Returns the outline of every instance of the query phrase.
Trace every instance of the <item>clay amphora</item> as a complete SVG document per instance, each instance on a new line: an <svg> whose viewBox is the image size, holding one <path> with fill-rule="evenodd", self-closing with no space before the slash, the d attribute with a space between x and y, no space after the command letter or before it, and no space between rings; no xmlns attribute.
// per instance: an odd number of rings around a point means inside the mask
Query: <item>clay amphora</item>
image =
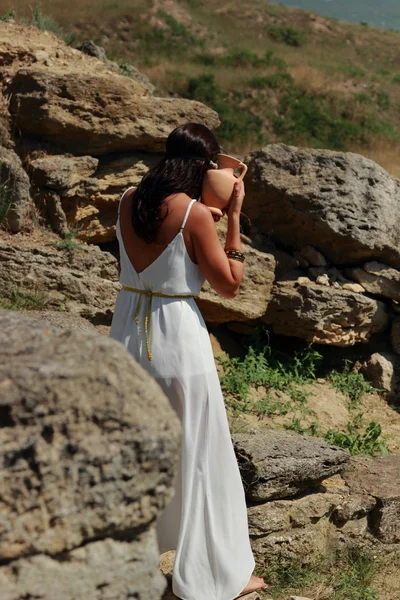
<svg viewBox="0 0 400 600"><path fill-rule="evenodd" d="M234 183L239 180L243 179L247 171L247 166L239 160L231 156L223 154L218 154L217 159L218 169L209 169L204 176L202 187L202 202L207 205L211 212L221 216L223 210L227 207L232 195ZM240 169L241 171L237 176L235 171Z"/></svg>

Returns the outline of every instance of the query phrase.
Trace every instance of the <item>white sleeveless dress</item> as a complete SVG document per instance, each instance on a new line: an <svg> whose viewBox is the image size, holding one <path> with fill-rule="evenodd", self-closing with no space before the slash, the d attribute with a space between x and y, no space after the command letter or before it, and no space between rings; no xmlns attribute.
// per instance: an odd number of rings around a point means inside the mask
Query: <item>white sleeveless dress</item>
<svg viewBox="0 0 400 600"><path fill-rule="evenodd" d="M152 297L149 338L153 360L148 359L144 326L149 297L121 289L117 298L110 336L123 343L133 356L159 383L182 422L183 435L181 461L174 497L161 516L158 523L159 551L176 550L173 578L173 593L183 600L233 600L247 584L254 568L254 561L249 540L246 504L240 475L231 440L225 408L208 333L202 317L193 298L184 299ZM195 199L189 204L180 230L170 244L154 262L139 274L134 270L124 247L118 218L117 233L120 249L121 274L120 281L124 286L172 295L199 295L204 279L198 266L192 262L187 252L182 232ZM142 298L136 324L134 317L140 297Z"/></svg>

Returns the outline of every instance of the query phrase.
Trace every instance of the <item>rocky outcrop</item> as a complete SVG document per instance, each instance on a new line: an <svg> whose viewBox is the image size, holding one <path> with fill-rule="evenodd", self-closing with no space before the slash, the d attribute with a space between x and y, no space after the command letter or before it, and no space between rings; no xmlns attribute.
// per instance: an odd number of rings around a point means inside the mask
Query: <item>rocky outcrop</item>
<svg viewBox="0 0 400 600"><path fill-rule="evenodd" d="M352 278L356 281L368 292L372 294L385 297L396 301L400 301L400 271L383 264L373 261L364 264L362 268L351 269L349 272Z"/></svg>
<svg viewBox="0 0 400 600"><path fill-rule="evenodd" d="M117 262L115 258L107 252L102 252L99 247L80 244L72 249L64 249L27 240L22 244L13 238L0 240L0 298L10 298L14 294L36 296L46 308L65 310L98 322L109 323L112 317L116 296L119 288Z"/></svg>
<svg viewBox="0 0 400 600"><path fill-rule="evenodd" d="M0 534L0 580L3 600L19 600L31 596L42 600L88 598L103 600L113 597L160 598L165 585L158 568L158 554L155 538L155 519L171 496L171 489L179 446L179 422L162 391L119 344L96 334L58 330L17 314L0 311L0 386L4 393L0 397L0 413L2 527Z"/></svg>
<svg viewBox="0 0 400 600"><path fill-rule="evenodd" d="M272 327L273 331L279 334L297 337L312 342L337 346L350 346L360 342L366 343L372 334L384 330L388 324L388 317L385 306L382 302L348 290L332 288L328 286L315 284L306 279L301 277L296 280L276 282L272 294L272 298L263 320Z"/></svg>
<svg viewBox="0 0 400 600"><path fill-rule="evenodd" d="M370 527L376 537L384 543L391 544L400 542L400 488L399 484L400 472L400 454L372 459L367 457L359 457L352 459L351 463L344 473L343 477L350 490L355 493L367 495L375 500L374 509L370 517Z"/></svg>
<svg viewBox="0 0 400 600"><path fill-rule="evenodd" d="M2 221L11 232L19 232L25 224L30 208L30 184L28 176L22 167L21 161L17 154L12 150L0 146L0 215Z"/></svg>
<svg viewBox="0 0 400 600"><path fill-rule="evenodd" d="M52 224L54 231L63 234L69 230L76 232L76 237L90 243L105 243L115 240L118 202L124 190L132 186L137 186L143 176L159 159L159 155L135 152L103 157L99 159L90 156L78 157L62 155L49 155L39 158L31 157L28 162L28 168L35 190L36 202Z"/></svg>
<svg viewBox="0 0 400 600"><path fill-rule="evenodd" d="M133 79L112 73L100 73L73 69L62 66L34 66L19 69L8 88L11 99L10 109L17 126L24 134L38 136L76 155L89 154L95 156L123 150L163 151L165 141L172 129L185 122L201 122L212 128L219 125L217 114L198 102L183 99L161 98L149 96L147 88Z"/></svg>
<svg viewBox="0 0 400 600"><path fill-rule="evenodd" d="M247 191L246 213L263 233L271 236L277 243L296 249L310 243L335 265L345 265L378 259L389 266L400 267L399 225L400 221L400 182L371 160L355 154L297 148L276 144L250 154L245 159L249 166L246 182Z"/></svg>
<svg viewBox="0 0 400 600"><path fill-rule="evenodd" d="M238 295L233 299L225 299L219 296L211 287L208 282L205 283L199 296L197 303L206 322L211 323L218 323L259 319L264 315L271 297L271 293L275 274L275 258L270 254L258 251L249 244L243 235L243 251L245 255L245 267L244 278ZM217 228L222 245L225 243L227 227L226 221L222 220L218 224Z"/></svg>
<svg viewBox="0 0 400 600"><path fill-rule="evenodd" d="M269 430L255 434L235 434L233 438L236 455L248 498L255 502L262 502L270 499L291 497L317 483L325 478L340 472L344 469L349 458L348 452L334 446L330 446L318 438L311 438L285 432Z"/></svg>

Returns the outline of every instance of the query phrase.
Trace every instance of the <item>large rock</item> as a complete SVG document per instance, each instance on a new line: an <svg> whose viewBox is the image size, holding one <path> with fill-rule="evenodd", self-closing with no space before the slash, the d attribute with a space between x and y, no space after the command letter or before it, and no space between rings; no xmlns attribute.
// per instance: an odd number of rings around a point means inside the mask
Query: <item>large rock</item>
<svg viewBox="0 0 400 600"><path fill-rule="evenodd" d="M24 225L30 208L30 184L28 176L22 167L21 161L17 154L12 150L0 146L0 215L8 228L15 233L20 231Z"/></svg>
<svg viewBox="0 0 400 600"><path fill-rule="evenodd" d="M10 109L17 126L22 133L39 136L77 155L89 154L96 156L121 150L163 151L166 138L175 127L190 121L201 122L213 129L219 125L217 114L199 102L183 99L149 97L147 88L136 80L109 72L87 72L63 65L47 67L39 65L19 69L11 83L7 92L11 95Z"/></svg>
<svg viewBox="0 0 400 600"><path fill-rule="evenodd" d="M15 239L0 239L0 298L9 298L16 295L36 297L40 303L49 308L69 311L87 318L107 323L111 321L116 297L119 289L117 261L110 253L101 251L99 247L80 244L73 249L61 249L47 243L38 245L37 241L28 238L22 243Z"/></svg>
<svg viewBox="0 0 400 600"><path fill-rule="evenodd" d="M384 330L388 323L388 316L383 303L364 295L347 290L332 287L315 284L308 281L304 282L301 277L298 281L282 281L275 284L272 293L272 298L263 321L272 326L273 331L279 334L298 337L311 342L345 347L360 342L367 343L372 334Z"/></svg>
<svg viewBox="0 0 400 600"><path fill-rule="evenodd" d="M155 520L170 497L179 448L179 422L158 385L145 373L120 344L96 334L60 330L15 313L0 311L0 406L1 418L0 439L0 461L1 467L0 498L2 521L0 533L0 584L4 600L20 600L29 596L45 600L109 599L127 597L160 599L165 585L158 569L158 553L155 541Z"/></svg>
<svg viewBox="0 0 400 600"><path fill-rule="evenodd" d="M323 440L280 431L269 430L262 433L250 434L235 434L233 438L235 450L246 492L247 498L255 502L263 502L270 499L291 497L324 479L343 470L349 458L349 454L345 451L334 446L326 444Z"/></svg>
<svg viewBox="0 0 400 600"><path fill-rule="evenodd" d="M271 293L275 274L275 258L271 255L257 250L247 243L243 243L243 251L246 257L244 276L239 293L234 299L225 299L218 295L206 281L199 296L197 303L206 322L213 323L220 323L232 321L245 321L259 318L264 315L271 297ZM224 244L226 236L226 223L220 222L218 230L222 244Z"/></svg>
<svg viewBox="0 0 400 600"><path fill-rule="evenodd" d="M400 181L390 175L382 168L372 161L356 154L298 148L275 144L247 155L245 162L250 166L246 178L246 213L264 234L268 234L280 244L300 249L304 245L311 244L334 264L352 264L366 260L376 259L395 267L400 267L400 247L399 240L400 218Z"/></svg>
<svg viewBox="0 0 400 600"><path fill-rule="evenodd" d="M372 294L382 296L396 301L400 301L400 271L375 261L364 263L363 268L356 268L349 270L350 276L361 285L368 292Z"/></svg>
<svg viewBox="0 0 400 600"><path fill-rule="evenodd" d="M372 496L376 501L376 505L369 519L370 526L375 535L384 543L392 544L400 542L400 455L392 455L378 458L357 457L352 459L342 476L352 492Z"/></svg>
<svg viewBox="0 0 400 600"><path fill-rule="evenodd" d="M29 161L29 172L33 183L40 188L48 188L64 193L74 194L75 188L85 183L87 179L95 173L98 166L99 160L90 156L83 156L77 157L65 155L47 155Z"/></svg>
<svg viewBox="0 0 400 600"><path fill-rule="evenodd" d="M374 387L395 397L399 393L400 387L400 360L397 356L387 353L379 353L377 352L372 354L362 367L362 371L368 380L372 383Z"/></svg>

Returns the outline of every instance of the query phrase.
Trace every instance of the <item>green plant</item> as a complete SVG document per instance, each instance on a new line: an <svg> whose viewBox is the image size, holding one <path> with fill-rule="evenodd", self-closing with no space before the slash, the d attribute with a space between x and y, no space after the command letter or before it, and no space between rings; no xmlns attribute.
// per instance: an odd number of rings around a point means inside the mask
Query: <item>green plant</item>
<svg viewBox="0 0 400 600"><path fill-rule="evenodd" d="M38 2L34 6L30 23L32 25L38 29L48 31L55 34L58 37L63 40L66 44L70 45L74 41L74 37L72 33L66 33L57 21L52 17L43 13L40 2Z"/></svg>
<svg viewBox="0 0 400 600"><path fill-rule="evenodd" d="M9 21L10 20L14 20L16 16L16 13L14 9L12 9L0 16L0 21L5 22Z"/></svg>
<svg viewBox="0 0 400 600"><path fill-rule="evenodd" d="M145 30L140 35L140 49L145 57L149 58L155 55L161 55L165 53L174 55L186 53L194 47L204 45L204 40L193 35L191 31L183 24L178 21L170 14L162 10L158 10L157 16L164 21L165 27L156 27Z"/></svg>
<svg viewBox="0 0 400 600"><path fill-rule="evenodd" d="M14 186L15 186L14 180L12 176L8 175L6 179L3 181L0 180L0 223L5 219L13 201ZM0 169L0 176L1 174L1 167Z"/></svg>
<svg viewBox="0 0 400 600"><path fill-rule="evenodd" d="M387 93L382 90L381 90L377 92L376 96L376 100L379 107L384 110L388 110L389 109L391 105L391 101L390 97Z"/></svg>
<svg viewBox="0 0 400 600"><path fill-rule="evenodd" d="M378 390L370 385L364 378L361 373L354 372L350 361L345 360L343 371L332 370L329 375L329 380L333 388L347 396L350 400L350 408L355 406L358 404L361 397L364 393L376 393Z"/></svg>
<svg viewBox="0 0 400 600"><path fill-rule="evenodd" d="M35 289L23 287L14 287L6 298L0 299L0 307L4 309L17 311L22 310L41 310L45 309L48 303L48 299L44 293Z"/></svg>
<svg viewBox="0 0 400 600"><path fill-rule="evenodd" d="M349 550L345 556L345 561L342 560L342 571L338 579L332 600L379 600L378 594L371 586L379 568L375 558L358 547Z"/></svg>
<svg viewBox="0 0 400 600"><path fill-rule="evenodd" d="M266 76L259 76L253 77L247 81L248 85L254 88L259 89L267 88L276 89L282 89L287 87L293 84L293 79L289 73L283 72L279 72Z"/></svg>
<svg viewBox="0 0 400 600"><path fill-rule="evenodd" d="M306 41L306 37L304 32L291 26L278 25L268 27L267 31L271 38L272 38L276 41L284 43L290 46L298 47L304 45Z"/></svg>
<svg viewBox="0 0 400 600"><path fill-rule="evenodd" d="M52 243L53 246L59 249L69 250L73 250L80 245L80 242L76 241L75 236L79 232L80 228L75 228L65 234L62 240Z"/></svg>
<svg viewBox="0 0 400 600"><path fill-rule="evenodd" d="M357 415L352 422L347 424L345 433L342 431L328 430L324 435L325 440L329 443L348 450L353 455L358 455L360 454L373 456L377 454L385 455L388 454L388 449L386 444L387 436L382 436L382 427L377 423L373 422L369 423L364 431L361 424L361 415Z"/></svg>
<svg viewBox="0 0 400 600"><path fill-rule="evenodd" d="M291 408L290 403L273 398L268 393L273 390L283 392L300 408L305 405L310 393L299 386L312 382L315 378L316 367L322 356L310 346L290 358L280 359L275 356L268 345L261 346L256 340L255 346L249 346L246 356L242 359L225 356L219 359L223 369L221 377L221 385L223 389L233 399L229 403L232 408L246 412L254 411L258 414L286 414ZM266 395L263 400L251 403L251 387L265 387Z"/></svg>

